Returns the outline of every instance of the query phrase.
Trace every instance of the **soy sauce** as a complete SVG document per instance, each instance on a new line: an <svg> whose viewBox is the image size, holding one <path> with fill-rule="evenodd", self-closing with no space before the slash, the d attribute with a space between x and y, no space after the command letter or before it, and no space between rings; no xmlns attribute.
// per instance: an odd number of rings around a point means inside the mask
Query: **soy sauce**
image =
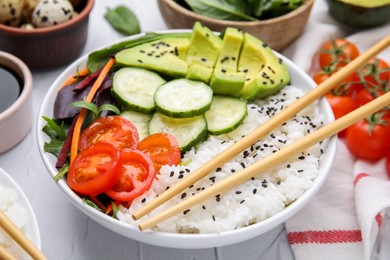
<svg viewBox="0 0 390 260"><path fill-rule="evenodd" d="M1 67L0 65L0 113L4 112L7 109L17 100L21 92L22 88L21 80L20 79L16 74L15 72L6 67Z"/></svg>

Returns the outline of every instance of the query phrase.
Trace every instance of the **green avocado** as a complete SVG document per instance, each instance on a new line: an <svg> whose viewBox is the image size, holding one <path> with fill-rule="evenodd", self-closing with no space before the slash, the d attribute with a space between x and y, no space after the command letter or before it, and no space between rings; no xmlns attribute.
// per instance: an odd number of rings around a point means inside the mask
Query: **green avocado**
<svg viewBox="0 0 390 260"><path fill-rule="evenodd" d="M211 77L213 73L213 68L206 67L199 64L190 64L188 67L188 72L186 78L189 79L203 82L207 85L210 81Z"/></svg>
<svg viewBox="0 0 390 260"><path fill-rule="evenodd" d="M245 78L245 72L238 72L237 69L241 46L243 41L244 36L243 32L235 28L228 27L226 30L223 37L222 45L214 70L211 80L210 85L213 90L215 94L238 96L241 92L244 86Z"/></svg>
<svg viewBox="0 0 390 260"><path fill-rule="evenodd" d="M358 28L368 28L375 27L390 21L390 0L326 0L329 7L329 11L330 15L340 22L346 25Z"/></svg>
<svg viewBox="0 0 390 260"><path fill-rule="evenodd" d="M213 33L208 27L202 26L200 22L195 22L193 28L193 32L192 32L186 58L187 64L189 65L187 77L189 79L201 81L208 84L211 78L212 73L221 48L222 43L222 39Z"/></svg>
<svg viewBox="0 0 390 260"><path fill-rule="evenodd" d="M186 56L190 40L188 36L183 35L183 37L170 37L167 34L167 38L163 38L152 42L146 43L120 51L115 56L116 64L120 66L128 66L139 67L154 71L163 75L169 78L181 78L186 77L188 70L188 66L186 62Z"/></svg>
<svg viewBox="0 0 390 260"><path fill-rule="evenodd" d="M239 96L244 99L251 100L267 97L277 92L290 82L290 74L282 59L277 57L272 50L272 49L259 39L245 32L243 46L241 50L240 57L238 64L239 71L246 72L246 78L244 87Z"/></svg>

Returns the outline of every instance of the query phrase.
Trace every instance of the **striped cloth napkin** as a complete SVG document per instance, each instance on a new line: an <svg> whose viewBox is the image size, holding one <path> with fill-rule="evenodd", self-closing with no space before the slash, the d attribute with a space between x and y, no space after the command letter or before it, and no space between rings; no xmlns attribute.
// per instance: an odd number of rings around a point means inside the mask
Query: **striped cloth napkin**
<svg viewBox="0 0 390 260"><path fill-rule="evenodd" d="M390 255L390 249L388 245L390 241L390 181L385 169L385 159L372 163L357 160L351 155L343 141L339 140L335 163L329 176L323 187L312 201L285 224L289 243L294 253L296 260L317 259L319 260L389 259ZM362 31L354 31L337 23L328 15L326 6L324 1L315 1L309 22L302 36L291 46L282 53L288 57L309 73L317 70L318 66L315 62L315 55L321 45L332 37L344 37L358 45L360 51L362 52L390 33L390 24L378 28ZM390 49L378 55L378 56L390 63Z"/></svg>

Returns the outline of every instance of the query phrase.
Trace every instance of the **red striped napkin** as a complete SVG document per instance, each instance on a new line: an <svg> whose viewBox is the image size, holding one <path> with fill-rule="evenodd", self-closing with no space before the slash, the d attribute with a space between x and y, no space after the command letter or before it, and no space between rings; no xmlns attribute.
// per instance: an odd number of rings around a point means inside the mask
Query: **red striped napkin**
<svg viewBox="0 0 390 260"><path fill-rule="evenodd" d="M316 259L320 260L377 259L390 259L390 198L390 181L386 173L384 159L375 163L370 163L358 160L351 155L344 143L340 139L335 162L331 172L323 187L312 201L285 224L289 243L297 260ZM309 21L303 34L287 49L283 53L308 73L318 70L318 66L315 62L315 55L322 45L331 38L345 37L356 44L361 52L363 52L390 33L390 23L381 27L368 30L355 30L341 25L334 21L328 14L325 1L315 1ZM378 55L378 56L390 63L390 48Z"/></svg>
<svg viewBox="0 0 390 260"><path fill-rule="evenodd" d="M335 163L328 179L318 194L307 206L286 223L286 227L288 239L297 260L304 259L333 259L370 259L381 227L384 211L390 207L390 182L385 172L384 159L374 164L355 160L346 147L343 142L339 141L338 150Z"/></svg>

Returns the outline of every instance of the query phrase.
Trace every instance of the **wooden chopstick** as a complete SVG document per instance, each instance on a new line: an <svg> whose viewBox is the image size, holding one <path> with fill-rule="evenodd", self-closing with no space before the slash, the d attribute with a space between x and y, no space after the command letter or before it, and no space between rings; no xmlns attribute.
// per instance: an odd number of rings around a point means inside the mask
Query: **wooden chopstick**
<svg viewBox="0 0 390 260"><path fill-rule="evenodd" d="M0 209L0 227L13 239L34 259L37 260L42 260L47 259L43 254L32 242L29 238L24 235L24 233L9 219ZM7 259L9 258L4 258Z"/></svg>
<svg viewBox="0 0 390 260"><path fill-rule="evenodd" d="M16 257L6 250L6 248L1 245L0 246L0 259L13 260L19 260Z"/></svg>
<svg viewBox="0 0 390 260"><path fill-rule="evenodd" d="M203 178L208 174L219 166L230 160L239 153L254 143L262 138L274 129L285 122L307 106L323 96L344 79L350 75L371 58L375 56L384 49L390 45L390 35L380 41L364 53L355 59L318 86L310 91L302 97L279 113L274 116L265 123L260 126L252 132L230 147L219 154L211 160L204 164L191 174L184 178L178 183L158 196L157 198L146 204L140 209L131 216L136 220L147 214L177 194L178 194L194 183Z"/></svg>
<svg viewBox="0 0 390 260"><path fill-rule="evenodd" d="M283 162L292 156L327 138L337 133L361 119L381 109L386 106L390 105L390 91L384 95L346 115L335 121L304 137L257 162L235 174L228 177L216 183L212 186L162 212L139 224L140 231L154 226L159 223L204 201L230 189L242 183L264 171L273 167Z"/></svg>

